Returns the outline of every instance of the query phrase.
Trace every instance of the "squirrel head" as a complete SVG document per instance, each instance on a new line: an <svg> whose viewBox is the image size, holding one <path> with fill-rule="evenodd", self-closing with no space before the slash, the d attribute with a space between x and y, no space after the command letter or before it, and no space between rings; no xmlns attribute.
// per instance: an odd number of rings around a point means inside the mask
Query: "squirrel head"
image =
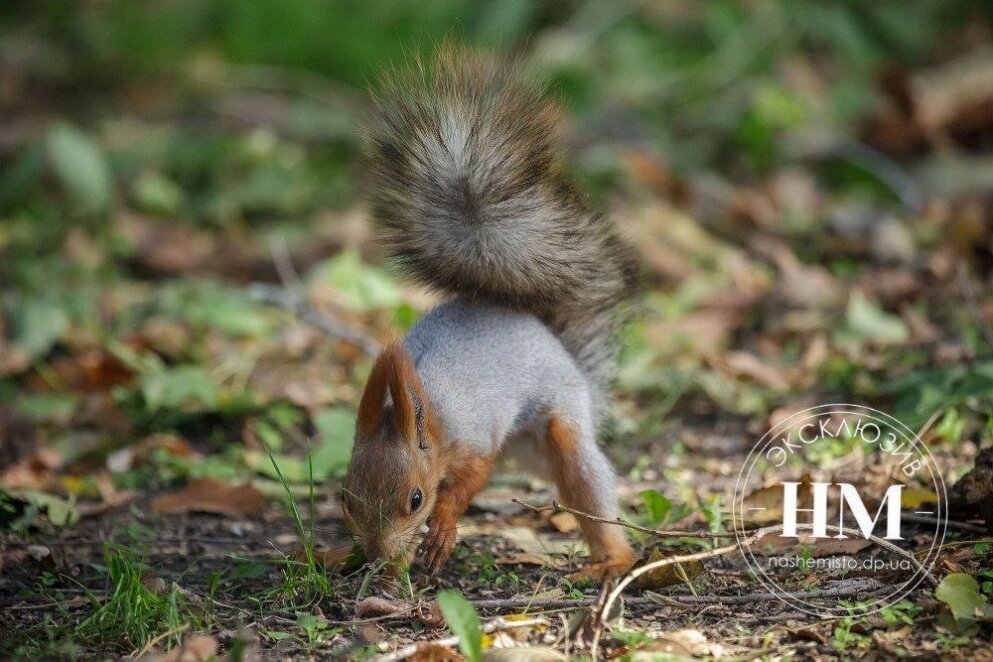
<svg viewBox="0 0 993 662"><path fill-rule="evenodd" d="M397 341L384 349L376 360L360 402L354 447L344 484L342 510L345 525L359 540L368 559L381 559L405 566L420 536L422 527L433 510L442 473L440 429L410 355L402 344Z"/></svg>

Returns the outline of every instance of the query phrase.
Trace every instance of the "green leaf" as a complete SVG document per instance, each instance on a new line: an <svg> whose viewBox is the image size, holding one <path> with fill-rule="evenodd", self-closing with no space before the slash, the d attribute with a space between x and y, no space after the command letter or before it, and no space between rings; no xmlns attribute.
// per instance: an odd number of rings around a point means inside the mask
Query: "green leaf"
<svg viewBox="0 0 993 662"><path fill-rule="evenodd" d="M383 271L375 267L363 263L357 249L347 249L317 268L316 277L331 286L345 301L353 309L362 311L369 310L394 308L402 304L402 298L393 279Z"/></svg>
<svg viewBox="0 0 993 662"><path fill-rule="evenodd" d="M25 352L31 358L39 358L45 355L69 328L69 318L61 307L49 301L39 300L27 300L20 309L16 319L16 330L14 334L14 340Z"/></svg>
<svg viewBox="0 0 993 662"><path fill-rule="evenodd" d="M266 310L253 301L246 291L231 289L210 283L188 284L179 290L170 293L170 299L166 304L167 309L178 318L186 320L202 328L216 330L231 336L240 336L250 338L260 338L266 336L272 329L272 321Z"/></svg>
<svg viewBox="0 0 993 662"><path fill-rule="evenodd" d="M346 408L328 408L316 414L312 420L322 442L314 448L312 458L313 476L314 482L323 482L334 476L344 476L350 458L355 427L355 412ZM284 454L273 454L271 458L265 453L258 451L246 451L243 457L245 462L251 469L271 478L279 480L280 476L288 483L305 484L310 481L311 472L306 456L301 457ZM273 461L278 466L279 472L273 465Z"/></svg>
<svg viewBox="0 0 993 662"><path fill-rule="evenodd" d="M648 517L651 524L655 525L667 520L672 510L673 505L671 501L656 490L648 489L639 493L644 501Z"/></svg>
<svg viewBox="0 0 993 662"><path fill-rule="evenodd" d="M470 662L482 662L482 631L479 618L472 604L456 591L444 590L438 593L437 602L448 626L459 639L459 646L462 653Z"/></svg>
<svg viewBox="0 0 993 662"><path fill-rule="evenodd" d="M137 205L143 210L147 212L164 216L173 216L179 213L185 201L184 191L168 177L156 172L143 173L135 182L132 191L132 195Z"/></svg>
<svg viewBox="0 0 993 662"><path fill-rule="evenodd" d="M356 412L346 408L328 408L314 415L313 423L322 442L313 453L313 469L315 479L323 480L330 476L342 476L346 470L351 454L355 431Z"/></svg>
<svg viewBox="0 0 993 662"><path fill-rule="evenodd" d="M250 469L275 480L284 480L288 483L300 484L309 482L310 476L306 459L285 454L271 454L271 460L269 455L260 451L248 450L243 457L245 463ZM319 482L323 479L314 471L314 480ZM278 470L274 467L273 462L278 466Z"/></svg>
<svg viewBox="0 0 993 662"><path fill-rule="evenodd" d="M110 169L103 152L99 145L87 135L69 124L61 123L51 128L47 135L47 143L49 159L55 175L71 198L79 207L79 211L85 214L94 214L104 212L110 207L113 183Z"/></svg>
<svg viewBox="0 0 993 662"><path fill-rule="evenodd" d="M67 425L75 410L78 399L76 395L69 393L39 393L25 395L21 397L16 406L19 413L34 421L47 422L53 422L59 425Z"/></svg>
<svg viewBox="0 0 993 662"><path fill-rule="evenodd" d="M79 520L80 515L71 502L56 496L39 491L26 489L20 490L11 489L6 491L11 497L36 506L41 509L46 511L49 521L57 527L71 526Z"/></svg>
<svg viewBox="0 0 993 662"><path fill-rule="evenodd" d="M216 408L218 397L218 387L204 369L198 366L186 365L173 367L143 375L140 384L141 391L149 411L153 413L161 409L179 409L212 410Z"/></svg>
<svg viewBox="0 0 993 662"><path fill-rule="evenodd" d="M977 620L988 620L993 619L993 608L988 603L986 596L980 594L978 582L969 575L962 573L954 573L945 577L935 589L935 597L949 606L953 616L960 625L966 625Z"/></svg>
<svg viewBox="0 0 993 662"><path fill-rule="evenodd" d="M846 313L846 333L858 340L875 342L885 344L897 344L905 342L909 337L909 332L903 320L896 316L885 312L875 304L856 291L850 297Z"/></svg>

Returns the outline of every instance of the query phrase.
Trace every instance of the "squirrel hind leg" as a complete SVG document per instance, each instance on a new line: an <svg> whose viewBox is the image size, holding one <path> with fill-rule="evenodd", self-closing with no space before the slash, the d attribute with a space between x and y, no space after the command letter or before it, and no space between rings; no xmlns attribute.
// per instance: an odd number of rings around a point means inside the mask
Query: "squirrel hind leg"
<svg viewBox="0 0 993 662"><path fill-rule="evenodd" d="M615 519L618 515L616 481L610 462L597 446L592 422L571 419L563 415L553 415L549 421L546 436L548 448L548 462L562 502L567 506L604 519ZM583 535L590 549L591 564L583 570L571 576L575 579L584 578L601 579L622 574L631 568L637 558L621 526L579 518Z"/></svg>

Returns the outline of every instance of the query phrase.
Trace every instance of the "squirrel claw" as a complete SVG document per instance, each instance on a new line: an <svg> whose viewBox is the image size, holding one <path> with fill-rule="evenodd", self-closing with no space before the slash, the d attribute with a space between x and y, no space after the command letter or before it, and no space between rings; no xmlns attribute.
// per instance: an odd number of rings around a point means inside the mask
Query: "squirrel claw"
<svg viewBox="0 0 993 662"><path fill-rule="evenodd" d="M441 567L451 554L456 542L456 531L454 522L449 525L438 522L433 522L420 547L424 550L423 563L433 576Z"/></svg>

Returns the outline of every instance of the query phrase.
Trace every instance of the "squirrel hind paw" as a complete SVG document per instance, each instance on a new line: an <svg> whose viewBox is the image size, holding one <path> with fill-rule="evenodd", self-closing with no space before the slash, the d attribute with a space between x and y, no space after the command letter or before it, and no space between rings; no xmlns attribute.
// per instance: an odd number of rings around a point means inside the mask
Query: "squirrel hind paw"
<svg viewBox="0 0 993 662"><path fill-rule="evenodd" d="M622 553L613 554L610 558L589 563L579 570L567 575L567 579L572 582L591 580L597 583L623 575L633 567L637 561L637 555L629 548Z"/></svg>

